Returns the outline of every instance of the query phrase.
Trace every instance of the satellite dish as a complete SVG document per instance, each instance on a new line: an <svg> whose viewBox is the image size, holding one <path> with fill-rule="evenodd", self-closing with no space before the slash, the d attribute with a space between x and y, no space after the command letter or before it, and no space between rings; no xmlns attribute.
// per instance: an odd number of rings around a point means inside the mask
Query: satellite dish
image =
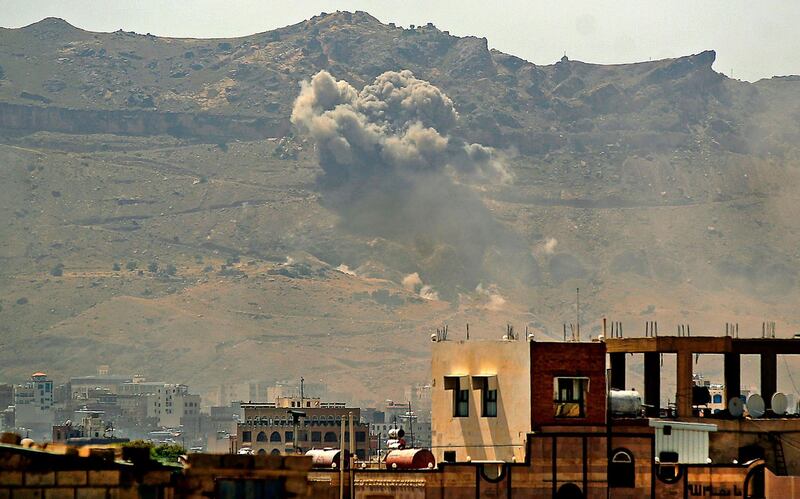
<svg viewBox="0 0 800 499"><path fill-rule="evenodd" d="M788 407L788 401L787 396L780 392L776 392L771 399L771 408L774 413L778 415L782 415L786 414Z"/></svg>
<svg viewBox="0 0 800 499"><path fill-rule="evenodd" d="M737 418L742 417L743 414L744 404L740 397L734 397L729 400L728 405L728 410L731 416Z"/></svg>
<svg viewBox="0 0 800 499"><path fill-rule="evenodd" d="M751 394L747 399L746 403L749 413L751 417L758 418L762 417L765 413L765 404L763 399L760 395L756 394Z"/></svg>

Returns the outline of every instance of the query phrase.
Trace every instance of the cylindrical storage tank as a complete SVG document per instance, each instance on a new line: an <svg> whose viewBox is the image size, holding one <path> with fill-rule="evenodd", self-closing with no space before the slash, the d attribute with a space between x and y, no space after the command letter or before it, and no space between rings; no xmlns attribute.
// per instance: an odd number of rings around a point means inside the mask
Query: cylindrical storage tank
<svg viewBox="0 0 800 499"><path fill-rule="evenodd" d="M392 450L385 456L385 461L387 469L431 469L435 467L435 459L431 451L424 449L406 449L402 450Z"/></svg>
<svg viewBox="0 0 800 499"><path fill-rule="evenodd" d="M339 449L311 449L304 455L312 457L312 466L315 468L338 468L340 465L340 458L341 454ZM345 465L345 469L349 468L349 460L350 454L345 449L344 459Z"/></svg>
<svg viewBox="0 0 800 499"><path fill-rule="evenodd" d="M641 413L642 401L641 395L636 390L611 390L609 394L611 410L611 414L622 415L636 416Z"/></svg>

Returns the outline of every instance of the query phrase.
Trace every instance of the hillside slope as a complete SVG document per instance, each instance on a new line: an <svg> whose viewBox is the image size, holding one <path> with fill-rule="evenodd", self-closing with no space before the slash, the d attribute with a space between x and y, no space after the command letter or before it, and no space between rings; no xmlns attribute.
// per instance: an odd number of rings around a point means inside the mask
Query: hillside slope
<svg viewBox="0 0 800 499"><path fill-rule="evenodd" d="M779 335L791 335L800 325L797 316L800 221L797 216L800 127L800 77L773 78L752 84L730 79L712 70L713 51L675 59L609 66L567 60L544 67L489 49L486 39L455 37L431 25L410 29L385 25L365 13L336 12L281 29L231 40L169 39L131 33L91 33L50 18L21 29L0 29L0 248L0 378L17 380L42 367L54 376L86 374L97 364L191 383L205 390L232 380L327 379L333 390L365 401L400 395L403 384L427 379L427 341L433 329L446 323L459 332L468 321L474 337L500 337L508 324L560 337L563 322L574 322L574 288L581 287L583 329L597 335L600 316L624 321L630 335L646 320L659 320L662 332L687 322L696 330L721 335L725 322L739 322L743 336L759 334L762 320L777 320ZM472 181L441 193L441 209L453 210L455 195L479 202L481 224L445 240L417 230L386 231L394 214L377 208L371 224L362 225L326 191L315 142L289 123L300 85L322 70L360 90L386 71L408 70L447 94L459 116L448 131L450 138L495 148L512 180L504 182ZM463 243L481 238L479 262L462 258ZM699 367L713 374L720 366L711 361ZM779 388L793 391L784 377Z"/></svg>

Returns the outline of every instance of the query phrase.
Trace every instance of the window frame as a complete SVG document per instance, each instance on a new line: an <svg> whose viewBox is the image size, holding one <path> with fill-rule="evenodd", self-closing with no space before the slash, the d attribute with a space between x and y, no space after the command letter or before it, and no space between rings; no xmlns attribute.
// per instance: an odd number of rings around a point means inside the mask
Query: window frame
<svg viewBox="0 0 800 499"><path fill-rule="evenodd" d="M453 391L453 417L469 417L469 394L470 392L469 387L462 389L459 381Z"/></svg>
<svg viewBox="0 0 800 499"><path fill-rule="evenodd" d="M498 413L498 406L499 392L496 386L493 390L490 386L489 377L484 377L481 389L481 396L482 404L481 413L482 417L493 418L497 417ZM493 407L493 411L489 409Z"/></svg>
<svg viewBox="0 0 800 499"><path fill-rule="evenodd" d="M554 417L558 419L577 419L586 417L587 409L586 404L587 398L590 388L590 379L586 376L553 376L553 391ZM563 414L561 409L568 404L577 404L578 408L578 415L567 415ZM561 381L572 380L572 387L562 387ZM581 383L576 386L577 381Z"/></svg>

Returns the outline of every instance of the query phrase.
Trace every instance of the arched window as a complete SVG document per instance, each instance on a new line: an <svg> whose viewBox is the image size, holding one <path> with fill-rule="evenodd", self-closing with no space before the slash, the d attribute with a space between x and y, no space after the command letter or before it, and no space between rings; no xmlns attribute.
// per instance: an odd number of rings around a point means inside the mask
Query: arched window
<svg viewBox="0 0 800 499"><path fill-rule="evenodd" d="M275 431L271 433L270 438L270 442L281 442L281 437L279 432Z"/></svg>
<svg viewBox="0 0 800 499"><path fill-rule="evenodd" d="M635 463L632 453L626 449L617 449L612 452L608 472L608 483L609 487L626 487L630 488L635 487Z"/></svg>
<svg viewBox="0 0 800 499"><path fill-rule="evenodd" d="M335 433L333 432L326 432L324 436L324 441L327 442L337 442L337 437Z"/></svg>
<svg viewBox="0 0 800 499"><path fill-rule="evenodd" d="M267 439L266 436L265 432L261 431L263 432L259 432L257 435L256 441L259 442L266 442Z"/></svg>
<svg viewBox="0 0 800 499"><path fill-rule="evenodd" d="M274 449L271 451L271 455L280 455L280 451L278 449Z"/></svg>
<svg viewBox="0 0 800 499"><path fill-rule="evenodd" d="M266 450L264 449L259 449L258 451L258 455L264 455L266 454Z"/></svg>

